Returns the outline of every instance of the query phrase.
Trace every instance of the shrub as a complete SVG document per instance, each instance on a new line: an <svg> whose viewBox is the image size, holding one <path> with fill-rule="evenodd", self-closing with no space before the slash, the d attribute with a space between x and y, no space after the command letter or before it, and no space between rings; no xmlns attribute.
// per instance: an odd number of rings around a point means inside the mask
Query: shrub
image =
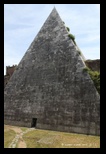
<svg viewBox="0 0 106 154"><path fill-rule="evenodd" d="M100 73L96 71L91 71L90 69L89 74L90 76L93 81L96 88L99 94L100 94Z"/></svg>
<svg viewBox="0 0 106 154"><path fill-rule="evenodd" d="M76 46L75 37L75 36L71 34L67 35L70 37L68 38L71 38Z"/></svg>
<svg viewBox="0 0 106 154"><path fill-rule="evenodd" d="M96 71L92 71L90 68L86 67L84 68L83 69L84 72L88 72L90 76L93 81L96 88L99 94L100 94L100 73Z"/></svg>
<svg viewBox="0 0 106 154"><path fill-rule="evenodd" d="M69 37L70 38L73 40L75 40L75 36L71 34L68 35Z"/></svg>
<svg viewBox="0 0 106 154"><path fill-rule="evenodd" d="M69 27L66 27L68 31L70 31Z"/></svg>
<svg viewBox="0 0 106 154"><path fill-rule="evenodd" d="M86 68L83 68L83 72L88 72L90 69L88 67L84 67Z"/></svg>
<svg viewBox="0 0 106 154"><path fill-rule="evenodd" d="M76 43L74 39L73 41L76 46Z"/></svg>
<svg viewBox="0 0 106 154"><path fill-rule="evenodd" d="M81 53L82 52L78 51L79 55L81 55Z"/></svg>

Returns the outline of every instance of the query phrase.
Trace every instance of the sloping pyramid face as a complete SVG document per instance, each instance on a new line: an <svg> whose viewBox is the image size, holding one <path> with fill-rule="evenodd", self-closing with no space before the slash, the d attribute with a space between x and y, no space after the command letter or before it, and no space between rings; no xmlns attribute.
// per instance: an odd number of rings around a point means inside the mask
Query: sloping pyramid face
<svg viewBox="0 0 106 154"><path fill-rule="evenodd" d="M7 85L4 92L4 120L5 124L33 127L44 129L72 132L99 135L99 120L100 122L99 107L100 104L99 99L99 95L94 86L93 82L90 77L88 73L83 71L83 69L85 66L84 62L82 58L78 53L77 48L69 37L66 29L62 21L55 8L54 8L41 29L37 35L22 59Z"/></svg>

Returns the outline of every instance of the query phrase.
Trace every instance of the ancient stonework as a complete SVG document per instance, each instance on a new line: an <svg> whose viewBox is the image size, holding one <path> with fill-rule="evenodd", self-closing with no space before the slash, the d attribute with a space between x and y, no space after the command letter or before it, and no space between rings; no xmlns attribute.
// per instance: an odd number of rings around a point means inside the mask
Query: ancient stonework
<svg viewBox="0 0 106 154"><path fill-rule="evenodd" d="M85 64L81 54L79 54L77 46L73 42L69 37L68 31L55 8L54 8L39 32L33 41L25 54L20 62L5 88L4 95L4 120L5 124L16 125L21 126L34 127L42 129L47 129L59 131L73 132L78 133L98 135L100 134L100 97L88 73L84 70Z"/></svg>
<svg viewBox="0 0 106 154"><path fill-rule="evenodd" d="M86 60L85 63L92 71L96 71L100 72L100 59L96 59L94 60Z"/></svg>
<svg viewBox="0 0 106 154"><path fill-rule="evenodd" d="M7 84L10 78L15 70L17 66L18 65L12 65L14 66L9 67L11 66L6 66L6 75L4 77L4 89Z"/></svg>

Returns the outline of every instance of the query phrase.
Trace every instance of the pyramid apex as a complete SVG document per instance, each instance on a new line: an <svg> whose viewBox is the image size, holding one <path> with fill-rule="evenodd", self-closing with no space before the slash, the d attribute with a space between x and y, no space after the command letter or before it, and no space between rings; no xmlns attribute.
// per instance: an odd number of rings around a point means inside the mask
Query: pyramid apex
<svg viewBox="0 0 106 154"><path fill-rule="evenodd" d="M53 9L55 9L56 11L56 9L55 5Z"/></svg>
<svg viewBox="0 0 106 154"><path fill-rule="evenodd" d="M52 20L54 18L58 20L60 23L62 21L58 12L55 7L56 6L54 6L48 17L45 22L45 24L46 22L48 26L48 20ZM52 17L53 17L53 18L52 19Z"/></svg>
<svg viewBox="0 0 106 154"><path fill-rule="evenodd" d="M56 11L57 13L56 7L54 5L52 12Z"/></svg>

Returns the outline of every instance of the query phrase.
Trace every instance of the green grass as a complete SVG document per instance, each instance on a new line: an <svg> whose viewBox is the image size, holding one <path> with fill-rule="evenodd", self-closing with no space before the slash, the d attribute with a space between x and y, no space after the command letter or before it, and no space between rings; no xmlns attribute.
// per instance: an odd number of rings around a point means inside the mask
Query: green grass
<svg viewBox="0 0 106 154"><path fill-rule="evenodd" d="M23 132L27 130L29 128L24 127L20 127Z"/></svg>
<svg viewBox="0 0 106 154"><path fill-rule="evenodd" d="M23 138L27 146L27 148L100 148L100 138L99 136L83 135L84 134L68 133L55 131L43 130L36 129L31 131L23 135ZM16 134L12 129L11 131L11 126L5 126L4 129L4 147L7 148L12 141ZM28 129L29 128L21 127L19 128L23 131L24 131ZM18 146L19 141L16 146L16 149Z"/></svg>
<svg viewBox="0 0 106 154"><path fill-rule="evenodd" d="M52 131L42 130L34 130L30 132L29 132L26 134L24 134L23 138L27 145L27 148L100 148L100 137L96 136L91 136L79 134L68 133Z"/></svg>
<svg viewBox="0 0 106 154"><path fill-rule="evenodd" d="M11 143L14 138L16 134L13 130L8 129L7 128L5 132L4 130L4 148L8 148L9 144Z"/></svg>

